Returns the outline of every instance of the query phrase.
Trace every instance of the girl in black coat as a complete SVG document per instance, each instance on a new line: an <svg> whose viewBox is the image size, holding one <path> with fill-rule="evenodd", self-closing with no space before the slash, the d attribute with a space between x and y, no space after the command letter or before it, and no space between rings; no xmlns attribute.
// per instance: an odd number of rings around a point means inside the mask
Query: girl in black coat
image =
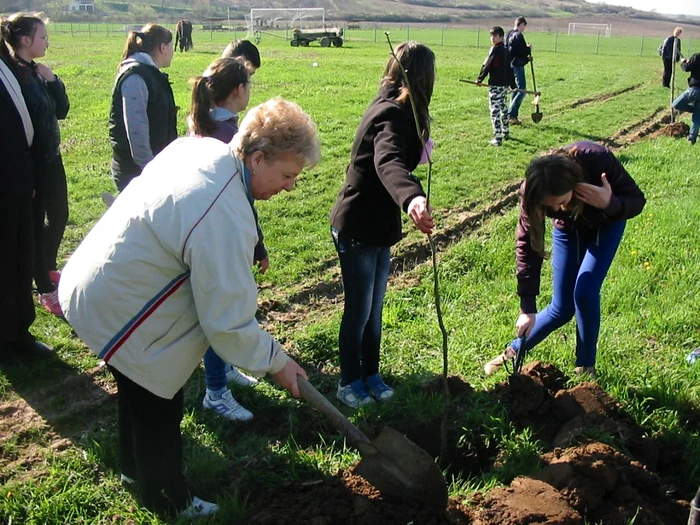
<svg viewBox="0 0 700 525"><path fill-rule="evenodd" d="M428 142L430 122L428 109L432 93L435 75L435 58L430 48L416 42L406 42L396 48L397 61L391 56L386 67L378 96L371 102L357 130L344 185L330 214L332 235L340 260L345 296L345 303L339 338L341 376L337 396L344 403L354 408L389 399L394 391L385 384L379 373L379 357L383 301L389 274L389 248L401 239L401 212L407 212L420 232L432 233L433 223L421 184L412 173L422 159L422 144L409 100L409 89L415 101L422 138ZM402 69L406 71L411 86L405 84Z"/></svg>

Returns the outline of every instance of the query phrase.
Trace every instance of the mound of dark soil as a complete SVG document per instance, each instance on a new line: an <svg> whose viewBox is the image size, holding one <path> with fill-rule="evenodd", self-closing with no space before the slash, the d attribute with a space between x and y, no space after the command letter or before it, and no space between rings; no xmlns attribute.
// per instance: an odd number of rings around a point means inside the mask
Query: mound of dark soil
<svg viewBox="0 0 700 525"><path fill-rule="evenodd" d="M674 123L670 123L664 126L650 134L648 138L653 138L661 136L667 136L675 138L686 138L689 132L689 127L686 123L682 122L676 122Z"/></svg>

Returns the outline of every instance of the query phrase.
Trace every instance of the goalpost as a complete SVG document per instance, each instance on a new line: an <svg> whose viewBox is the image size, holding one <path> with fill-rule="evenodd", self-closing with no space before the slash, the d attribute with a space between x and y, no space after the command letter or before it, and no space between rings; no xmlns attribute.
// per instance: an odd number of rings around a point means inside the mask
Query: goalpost
<svg viewBox="0 0 700 525"><path fill-rule="evenodd" d="M267 31L297 29L319 27L325 27L325 8L251 8L249 17L246 21L248 25L248 29L251 34L257 31Z"/></svg>
<svg viewBox="0 0 700 525"><path fill-rule="evenodd" d="M568 23L568 35L596 35L610 37L612 32L612 24L581 23Z"/></svg>

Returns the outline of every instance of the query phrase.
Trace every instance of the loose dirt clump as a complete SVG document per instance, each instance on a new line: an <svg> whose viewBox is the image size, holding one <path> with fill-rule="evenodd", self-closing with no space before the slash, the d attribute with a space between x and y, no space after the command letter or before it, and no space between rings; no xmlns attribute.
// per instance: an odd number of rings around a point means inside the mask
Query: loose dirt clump
<svg viewBox="0 0 700 525"><path fill-rule="evenodd" d="M686 123L682 122L674 122L676 123L671 123L664 126L650 134L648 138L654 138L662 136L666 136L674 138L684 138L688 136L690 128Z"/></svg>

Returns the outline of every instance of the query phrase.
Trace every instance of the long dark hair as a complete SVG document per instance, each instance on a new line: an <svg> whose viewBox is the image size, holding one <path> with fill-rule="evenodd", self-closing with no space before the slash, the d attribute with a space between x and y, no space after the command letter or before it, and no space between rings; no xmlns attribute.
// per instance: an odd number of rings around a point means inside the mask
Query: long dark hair
<svg viewBox="0 0 700 525"><path fill-rule="evenodd" d="M525 211L530 223L530 236L532 248L541 255L545 257L544 242L544 220L545 210L542 202L545 198L553 196L562 196L575 189L576 185L584 180L583 170L580 165L575 159L575 151L559 149L534 159L526 169L526 180L523 198ZM575 217L579 215L583 207L583 203L573 195L571 200L567 206L567 211Z"/></svg>
<svg viewBox="0 0 700 525"><path fill-rule="evenodd" d="M149 23L143 27L141 31L130 31L128 35L122 57L122 61L135 53L144 52L152 55L154 50L157 50L161 44L169 44L172 40L172 32L165 27L157 24Z"/></svg>
<svg viewBox="0 0 700 525"><path fill-rule="evenodd" d="M0 55L4 58L17 74L22 81L26 82L28 78L33 72L31 68L22 60L20 60L16 53L22 37L28 37L33 38L38 26L46 23L46 21L38 16L38 14L28 14L19 12L14 14L7 18L0 19Z"/></svg>
<svg viewBox="0 0 700 525"><path fill-rule="evenodd" d="M432 95L435 78L435 54L426 46L415 41L403 42L394 49L399 62L392 56L387 63L381 85L398 90L397 102L404 104L410 104L409 95L409 88L415 102L421 129L426 141L429 135L430 123L429 106ZM409 87L405 82L402 70L406 72L408 79Z"/></svg>
<svg viewBox="0 0 700 525"><path fill-rule="evenodd" d="M192 133L199 136L211 136L215 130L215 123L208 112L217 104L227 99L234 90L242 84L249 82L250 78L249 70L245 63L242 59L226 58L221 58L212 63L204 75L195 77L191 81L192 86L190 116Z"/></svg>

